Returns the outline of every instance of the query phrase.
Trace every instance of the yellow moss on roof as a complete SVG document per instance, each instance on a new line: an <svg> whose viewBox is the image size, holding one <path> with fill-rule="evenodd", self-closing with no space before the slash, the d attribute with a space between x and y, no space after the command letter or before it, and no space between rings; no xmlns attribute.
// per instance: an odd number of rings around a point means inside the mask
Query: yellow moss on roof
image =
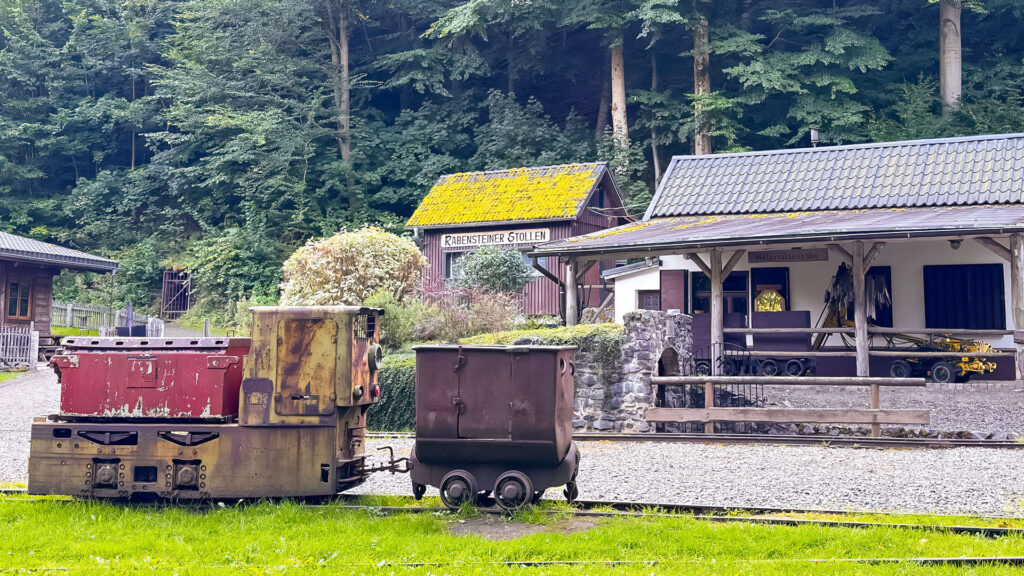
<svg viewBox="0 0 1024 576"><path fill-rule="evenodd" d="M571 219L577 215L589 192L601 176L601 163L588 163L536 168L519 168L505 171L460 173L442 176L429 192L407 223L407 227L417 227L513 221Z"/></svg>

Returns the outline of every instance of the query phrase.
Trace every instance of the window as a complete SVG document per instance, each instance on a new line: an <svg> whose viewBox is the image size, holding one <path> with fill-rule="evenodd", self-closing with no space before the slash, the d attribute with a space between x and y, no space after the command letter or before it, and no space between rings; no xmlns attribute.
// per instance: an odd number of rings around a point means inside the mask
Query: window
<svg viewBox="0 0 1024 576"><path fill-rule="evenodd" d="M740 271L730 273L723 283L724 312L746 315L748 311L748 271ZM692 277L693 296L692 307L693 313L710 313L711 286L710 279L704 274L700 272L693 272Z"/></svg>
<svg viewBox="0 0 1024 576"><path fill-rule="evenodd" d="M755 304L756 310L758 298L763 292L774 291L779 295L775 298L781 297L782 310L790 310L789 283L789 269L785 267L775 267L773 268L755 268L751 270L752 284L751 296Z"/></svg>
<svg viewBox="0 0 1024 576"><path fill-rule="evenodd" d="M533 270L534 276L542 276L541 272L537 271L534 267L535 263L544 269L548 269L549 258L545 256L534 258L530 257L524 251L523 257L526 264Z"/></svg>
<svg viewBox="0 0 1024 576"><path fill-rule="evenodd" d="M445 279L449 279L453 277L454 263L466 253L464 252L446 252L444 255L444 263L443 270Z"/></svg>
<svg viewBox="0 0 1024 576"><path fill-rule="evenodd" d="M13 319L29 319L31 312L31 283L25 282L17 281L9 283L7 317Z"/></svg>
<svg viewBox="0 0 1024 576"><path fill-rule="evenodd" d="M1005 329L1006 324L1003 264L972 264L968 265L936 265L923 267L924 281L925 322L926 328L953 329Z"/></svg>
<svg viewBox="0 0 1024 576"><path fill-rule="evenodd" d="M660 291L652 290L643 290L637 292L638 308L642 310L661 310L661 295Z"/></svg>

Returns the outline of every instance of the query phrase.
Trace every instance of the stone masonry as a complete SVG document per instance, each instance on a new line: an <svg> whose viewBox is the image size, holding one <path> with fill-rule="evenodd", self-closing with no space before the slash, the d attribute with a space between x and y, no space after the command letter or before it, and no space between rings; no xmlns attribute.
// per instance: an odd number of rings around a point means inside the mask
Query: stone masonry
<svg viewBox="0 0 1024 576"><path fill-rule="evenodd" d="M644 420L646 410L654 407L657 391L650 383L650 377L660 374L688 374L691 361L691 317L684 315L653 311L639 310L625 315L620 352L616 354L600 350L580 349L576 355L575 399L573 427L577 431L653 432L655 427ZM666 406L674 405L673 399L666 399Z"/></svg>

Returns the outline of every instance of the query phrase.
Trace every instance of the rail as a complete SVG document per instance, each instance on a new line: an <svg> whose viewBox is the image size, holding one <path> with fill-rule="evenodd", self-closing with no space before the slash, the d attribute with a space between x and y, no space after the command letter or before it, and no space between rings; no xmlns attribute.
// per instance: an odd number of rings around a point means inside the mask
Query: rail
<svg viewBox="0 0 1024 576"><path fill-rule="evenodd" d="M715 386L751 384L798 386L864 386L876 390L880 387L922 387L926 385L924 378L837 377L798 376L794 377L726 376L662 376L649 379L652 386L704 386L704 408L653 408L646 410L645 421L652 423L703 422L706 434L713 434L715 422L798 423L835 424L872 424L872 436L878 436L880 424L899 424L926 425L930 423L930 415L928 410L896 409L882 409L872 394L872 406L867 409L804 409L780 408L715 407Z"/></svg>

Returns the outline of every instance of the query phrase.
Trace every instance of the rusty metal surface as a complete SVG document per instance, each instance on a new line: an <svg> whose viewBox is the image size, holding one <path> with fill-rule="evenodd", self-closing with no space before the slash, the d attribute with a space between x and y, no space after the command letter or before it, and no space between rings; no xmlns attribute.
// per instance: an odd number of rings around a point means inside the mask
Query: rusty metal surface
<svg viewBox="0 0 1024 576"><path fill-rule="evenodd" d="M831 242L856 239L883 239L1000 234L1024 230L1024 205L987 205L981 206L932 207L897 209L840 210L831 211L657 218L605 231L537 246L532 255L572 255L650 252L693 251L720 246L743 246L751 248L762 245L815 242Z"/></svg>
<svg viewBox="0 0 1024 576"><path fill-rule="evenodd" d="M61 382L61 413L68 416L114 418L178 418L195 419L237 416L239 389L242 377L242 359L249 349L249 340L233 339L222 343L219 347L149 348L128 347L112 349L95 346L67 345L63 354L52 357L51 364L59 371Z"/></svg>

